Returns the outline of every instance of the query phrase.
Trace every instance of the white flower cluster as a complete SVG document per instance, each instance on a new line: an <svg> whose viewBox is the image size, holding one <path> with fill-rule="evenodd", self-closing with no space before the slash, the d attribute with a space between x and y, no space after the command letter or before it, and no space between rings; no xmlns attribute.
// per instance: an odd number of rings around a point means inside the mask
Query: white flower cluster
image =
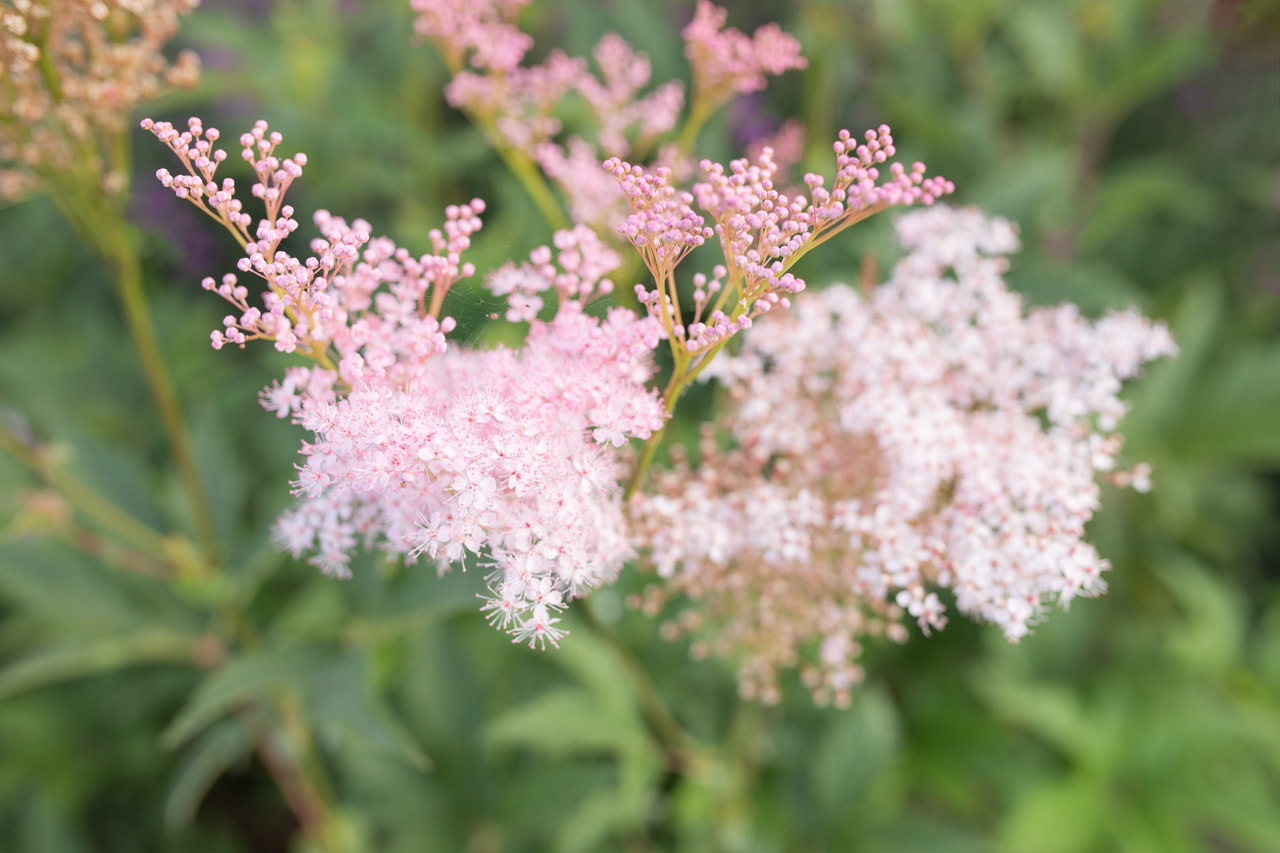
<svg viewBox="0 0 1280 853"><path fill-rule="evenodd" d="M1100 497L1095 473L1112 470L1120 447L1121 383L1148 361L1177 351L1166 329L1129 310L1090 322L1073 306L1029 309L1003 283L1004 255L1018 248L1010 223L940 206L902 217L897 228L908 254L869 299L843 285L801 297L789 312L775 312L750 330L739 356L719 358L706 372L721 381L732 407L706 435L698 467L679 465L634 505L634 520L664 585L651 586L643 605L652 612L677 593L695 602L669 630L698 636L693 651L738 657L744 694L775 701L778 669L796 666L817 700L844 702L862 673L856 662L863 634L905 640L904 615L913 616L925 633L946 623L938 589L950 589L959 611L997 624L1015 642L1039 619L1046 602L1100 594L1107 562L1081 537ZM1133 484L1145 483L1145 465L1117 479Z"/></svg>

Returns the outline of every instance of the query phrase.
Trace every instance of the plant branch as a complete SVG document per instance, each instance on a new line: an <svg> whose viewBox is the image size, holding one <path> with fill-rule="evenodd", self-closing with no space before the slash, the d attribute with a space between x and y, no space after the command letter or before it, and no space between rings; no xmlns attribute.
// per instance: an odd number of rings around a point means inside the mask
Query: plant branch
<svg viewBox="0 0 1280 853"><path fill-rule="evenodd" d="M125 512L74 476L68 473L49 457L48 451L24 441L0 421L0 447L43 479L80 512L133 547L167 564L172 563L175 550L172 538L164 536Z"/></svg>
<svg viewBox="0 0 1280 853"><path fill-rule="evenodd" d="M218 562L220 550L212 512L201 479L177 396L155 333L144 291L136 245L137 239L132 227L119 220L109 243L119 298L152 396L159 411L180 480L194 513L197 534L208 560L212 563Z"/></svg>

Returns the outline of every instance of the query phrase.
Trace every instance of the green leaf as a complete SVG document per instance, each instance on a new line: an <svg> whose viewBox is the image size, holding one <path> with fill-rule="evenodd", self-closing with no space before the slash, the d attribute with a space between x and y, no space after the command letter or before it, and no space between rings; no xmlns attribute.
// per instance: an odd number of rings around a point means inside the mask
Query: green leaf
<svg viewBox="0 0 1280 853"><path fill-rule="evenodd" d="M32 545L17 544L0 547L0 596L16 605L18 611L27 614L52 627L64 638L78 636L88 638L132 633L140 624L184 628L190 614L183 608L175 605L162 584L151 579L108 570L78 553L54 543L40 543Z"/></svg>
<svg viewBox="0 0 1280 853"><path fill-rule="evenodd" d="M1053 685L1024 682L1002 671L990 669L986 674L975 678L974 683L978 692L995 713L1027 729L1059 749L1067 758L1098 766L1105 762L1107 733L1098 731L1097 720L1089 718L1078 697L1070 689Z"/></svg>
<svg viewBox="0 0 1280 853"><path fill-rule="evenodd" d="M1159 437L1165 440L1178 429L1181 420L1193 407L1188 405L1199 374L1203 369L1215 344L1223 313L1222 289L1217 281L1197 278L1187 283L1185 293L1169 323L1172 335L1179 348L1178 357L1161 361L1150 367L1132 394L1133 410L1124 420L1124 432L1130 435L1141 434L1144 440Z"/></svg>
<svg viewBox="0 0 1280 853"><path fill-rule="evenodd" d="M348 635L355 640L377 642L421 631L442 619L467 611L478 611L481 603L478 596L482 589L481 581L473 574L455 569L441 576L423 566L413 566L400 573L399 582L388 590L385 598L366 620L353 622L348 628Z"/></svg>
<svg viewBox="0 0 1280 853"><path fill-rule="evenodd" d="M129 635L103 637L61 644L24 657L0 670L0 698L60 682L102 673L130 666L170 663L195 665L199 649L200 638L161 630L148 630Z"/></svg>
<svg viewBox="0 0 1280 853"><path fill-rule="evenodd" d="M1140 104L1183 80L1211 58L1213 49L1210 42L1198 33L1191 34L1177 33L1150 40L1144 32L1138 49L1122 54L1125 65L1094 93L1093 107L1112 117L1122 116Z"/></svg>
<svg viewBox="0 0 1280 853"><path fill-rule="evenodd" d="M1001 823L999 848L1010 853L1033 851L1037 853L1083 853L1093 849L1102 828L1102 805L1099 801L1105 794L1093 781L1073 776L1023 791Z"/></svg>
<svg viewBox="0 0 1280 853"><path fill-rule="evenodd" d="M1199 225L1211 223L1218 211L1220 195L1175 162L1152 158L1107 174L1097 196L1095 209L1082 229L1079 238L1081 247L1098 251L1125 228L1133 224L1150 221L1154 217L1159 216Z"/></svg>
<svg viewBox="0 0 1280 853"><path fill-rule="evenodd" d="M1238 351L1219 361L1204 375L1195 392L1196 405L1188 410L1180 421L1178 432L1178 449L1184 454L1275 465L1280 463L1280 366L1280 345L1255 345Z"/></svg>
<svg viewBox="0 0 1280 853"><path fill-rule="evenodd" d="M323 577L318 572L306 579L299 591L285 604L273 621L270 627L271 637L283 645L304 643L334 639L341 634L347 622L349 585L336 582L330 578Z"/></svg>
<svg viewBox="0 0 1280 853"><path fill-rule="evenodd" d="M1081 84L1081 48L1077 29L1069 19L1070 6L1064 3L1043 4L1021 3L1008 19L1009 33L1015 46L1020 51L1025 68L1041 89L1056 97L1072 98L1079 91Z"/></svg>
<svg viewBox="0 0 1280 853"><path fill-rule="evenodd" d="M559 853L582 853L586 851L608 849L609 845L603 843L618 827L628 825L631 821L626 809L620 809L618 798L614 791L607 789L592 792L573 809L569 818L562 823L556 835L555 850Z"/></svg>
<svg viewBox="0 0 1280 853"><path fill-rule="evenodd" d="M1245 614L1244 603L1233 588L1206 566L1186 553L1171 552L1154 562L1153 570L1179 602L1187 616L1183 628L1170 639L1170 651L1191 671L1226 675L1238 663L1244 638Z"/></svg>
<svg viewBox="0 0 1280 853"><path fill-rule="evenodd" d="M356 736L371 745L392 752L419 770L426 770L432 763L413 737L394 716L374 690L369 669L370 652L354 647L339 657L299 674L299 682L304 692L304 705L306 716L322 734L332 737Z"/></svg>
<svg viewBox="0 0 1280 853"><path fill-rule="evenodd" d="M892 763L899 747L900 734L896 708L881 689L868 687L860 691L852 708L835 715L815 750L815 758L812 768L812 783L819 802L830 817L837 820L843 815L847 816L865 800L867 793Z"/></svg>
<svg viewBox="0 0 1280 853"><path fill-rule="evenodd" d="M486 744L493 748L524 747L540 753L555 756L588 753L611 753L627 747L644 734L637 727L638 721L618 719L617 715L609 715L594 694L577 687L561 687L552 689L496 717L486 726L484 736Z"/></svg>
<svg viewBox="0 0 1280 853"><path fill-rule="evenodd" d="M162 744L171 749L183 743L215 721L239 707L278 689L296 686L300 678L324 664L326 656L317 649L267 649L233 659L212 673L195 691L161 735Z"/></svg>
<svg viewBox="0 0 1280 853"><path fill-rule="evenodd" d="M187 825L193 820L201 802L217 779L229 769L243 762L250 755L252 747L239 721L228 719L216 723L196 737L171 783L164 807L165 824L172 828Z"/></svg>

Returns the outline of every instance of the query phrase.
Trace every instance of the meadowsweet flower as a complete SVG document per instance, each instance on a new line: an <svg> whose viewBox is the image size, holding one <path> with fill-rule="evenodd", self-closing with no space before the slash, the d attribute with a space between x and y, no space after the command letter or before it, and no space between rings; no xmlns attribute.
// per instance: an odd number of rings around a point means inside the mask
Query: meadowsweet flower
<svg viewBox="0 0 1280 853"><path fill-rule="evenodd" d="M711 237L713 231L704 225L704 219L692 209L693 195L679 190L670 182L671 169L663 167L650 171L612 157L604 163L604 169L614 177L630 205L632 212L617 229L635 248L656 280L661 281L671 274L688 253Z"/></svg>
<svg viewBox="0 0 1280 853"><path fill-rule="evenodd" d="M444 349L444 335L453 328L451 318L436 319L445 295L454 282L473 274L474 268L461 260L485 208L481 200L448 208L443 229L431 232L434 253L415 258L385 238L371 238L369 223L358 220L351 224L322 210L314 216L323 238L311 241L312 256L302 261L281 250L281 243L300 226L284 196L307 162L305 153L282 159L275 153L283 138L261 121L240 137L241 155L257 176L250 193L262 201L266 215L256 220L243 210L234 179L217 180L217 171L228 155L215 145L221 136L217 128L204 128L199 118L191 118L186 131L178 132L171 124L146 119L141 123L176 154L187 172L176 176L161 168L156 175L161 184L223 225L245 249L237 269L263 281L262 308L249 304L249 291L234 274L205 279L202 286L217 293L237 309L211 337L215 348L256 339L272 340L281 352L301 351L330 367L337 363L343 380L354 386L367 374L385 372L398 381L413 369L408 364ZM374 293L385 285L389 292Z"/></svg>
<svg viewBox="0 0 1280 853"><path fill-rule="evenodd" d="M600 151L607 156L626 156L633 150L647 150L655 140L675 127L684 104L683 84L675 80L662 84L646 95L640 95L651 79L651 66L647 55L636 51L617 33L605 33L592 52L601 76L586 74L577 81L577 90L591 108L598 125L596 140ZM633 126L637 127L634 140L628 138L628 130Z"/></svg>
<svg viewBox="0 0 1280 853"><path fill-rule="evenodd" d="M515 318L531 322L528 339L521 349L470 350L448 344L454 320L441 314L444 295L455 282L475 272L462 258L486 208L481 199L447 208L444 226L429 233L433 252L416 258L384 237L371 237L368 222L349 223L322 210L314 217L322 237L311 241L312 256L301 262L280 249L282 240L300 227L284 196L307 162L303 154L281 159L276 152L283 140L262 122L241 137L242 155L258 177L251 191L266 210L257 220L243 210L234 181L215 176L227 154L216 147L220 134L193 117L184 133L163 122L143 122L182 162L186 175L157 174L162 184L221 223L245 248L238 269L263 281L261 307L249 304L249 290L232 275L204 283L237 309L213 335L214 347L261 338L314 361L310 367L293 367L261 396L264 408L295 420L315 436L300 449L305 459L294 485L298 501L277 523L276 543L333 575L348 575L351 552L363 543L415 560L425 556L441 570L470 558L488 565L491 597L483 607L493 623L532 645L556 644L564 633L555 614L569 600L613 579L632 551L622 507L618 447L661 428L667 415L659 396L646 386L662 331L653 320L616 307L601 320L584 313L583 305L613 289L608 275L622 259L584 225L560 232L524 264L500 269L489 281L494 293L508 295ZM537 318L543 294L555 294L555 315L545 323Z"/></svg>
<svg viewBox="0 0 1280 853"><path fill-rule="evenodd" d="M944 177L925 178L925 164L915 163L910 172L893 162L884 181L878 168L896 153L889 127L884 125L865 133L865 144L853 145L848 131L843 129L835 143L837 174L833 190L824 189L824 177L810 172L804 178L808 191L788 195L773 184L779 168L769 147L763 148L755 162L739 158L726 167L704 159L700 166L705 178L688 193L673 187L670 168L647 170L612 157L603 168L616 179L633 212L617 229L634 247L655 279L653 289L636 285L637 298L664 326L680 357L712 353L730 337L750 327L753 319L773 309L789 307L792 296L803 291L806 284L789 269L806 252L854 224L891 206L929 205L955 189ZM682 326L674 288L674 270L691 250L714 234L719 238L726 262L716 267L712 281L696 275L692 323ZM693 207L695 203L716 224L711 229Z"/></svg>
<svg viewBox="0 0 1280 853"><path fill-rule="evenodd" d="M694 102L699 108L709 112L739 93L746 93L763 89L766 84L766 75L777 75L789 70L807 68L807 60L801 56L799 42L774 24L765 24L750 37L735 28L724 29L728 16L728 10L716 6L707 0L699 0L694 17L684 29L685 53L693 70L694 84Z"/></svg>
<svg viewBox="0 0 1280 853"><path fill-rule="evenodd" d="M902 217L897 230L908 252L888 283L866 298L844 285L802 296L792 309L754 325L737 357L720 356L705 372L721 381L732 410L706 431L698 466L682 463L631 504L637 531L648 544L646 559L664 581L648 590L642 605L654 614L668 599L685 595L690 605L665 631L695 636L694 653L737 657L743 694L776 702L778 670L796 667L817 700L845 704L862 674L857 661L864 637L907 638L907 618L926 632L946 624L942 590L949 590L959 612L994 623L1014 642L1043 617L1047 603L1100 594L1107 564L1083 538L1084 526L1099 504L1098 472L1111 472L1120 451L1121 384L1150 360L1176 352L1166 329L1128 310L1090 322L1071 306L1027 310L1001 279L1003 258L1018 245L1010 223L967 211L937 207ZM1149 469L1138 465L1115 481L1146 486Z"/></svg>
<svg viewBox="0 0 1280 853"><path fill-rule="evenodd" d="M651 163L650 171L665 169L681 181L694 169L691 152L696 133L711 113L739 93L763 89L766 76L805 66L797 41L774 25L762 26L752 38L734 29L723 29L728 13L704 1L684 33L698 94L680 142L661 141L678 123L685 105L684 84L674 80L648 89L652 71L649 59L614 32L603 35L591 54L597 71L593 72L585 59L554 50L538 65L521 64L532 41L515 27L515 19L527 0L489 0L471 5L452 0L411 0L417 32L433 42L453 76L444 93L449 104L467 113L492 143L520 164L530 160L561 190L574 221L610 235L618 219L626 215L627 201L616 184L591 173L605 157ZM592 133L570 133L563 142L556 139L563 130L557 108L572 92L580 96L591 112Z"/></svg>
<svg viewBox="0 0 1280 853"><path fill-rule="evenodd" d="M517 67L532 43L532 39L513 24L528 0L410 0L410 6L415 14L414 29L417 34L431 40L438 48L451 70L456 71L466 63L477 69L491 69L497 71L509 71Z"/></svg>
<svg viewBox="0 0 1280 853"><path fill-rule="evenodd" d="M163 55L163 47L178 30L180 17L193 10L199 0L23 0L0 8L0 149L0 203L16 200L38 190L57 190L68 182L88 184L112 197L122 194L128 179L114 149L114 140L125 128L130 111L139 103L154 97L167 87L195 85L199 62L194 52L184 51L172 62Z"/></svg>

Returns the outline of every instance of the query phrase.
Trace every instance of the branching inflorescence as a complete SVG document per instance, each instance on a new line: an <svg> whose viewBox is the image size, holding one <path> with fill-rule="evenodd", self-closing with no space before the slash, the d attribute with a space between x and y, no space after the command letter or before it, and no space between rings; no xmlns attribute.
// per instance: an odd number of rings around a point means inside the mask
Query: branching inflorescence
<svg viewBox="0 0 1280 853"><path fill-rule="evenodd" d="M959 611L996 624L1014 641L1041 617L1046 603L1100 594L1107 564L1082 536L1099 501L1095 472L1112 472L1122 442L1114 431L1124 409L1116 393L1143 363L1176 351L1166 329L1128 311L1089 323L1071 306L1027 311L1002 281L1003 257L1018 245L1010 223L942 207L902 217L898 230L908 255L870 298L842 285L803 296L792 309L755 325L738 355L720 358L707 372L724 386L731 406L706 433L697 469L685 463L662 475L652 495L638 495L631 506L649 561L665 583L650 587L642 604L653 615L675 594L687 596L692 605L665 630L696 636L695 653L735 656L744 694L776 702L778 670L798 666L817 700L845 704L862 674L856 658L866 635L905 640L904 618L913 618L925 633L946 624L939 588L952 591ZM1117 482L1146 487L1146 467L1114 473Z"/></svg>
<svg viewBox="0 0 1280 853"><path fill-rule="evenodd" d="M556 235L557 254L542 246L523 267L500 270L490 281L496 292L520 296L533 327L521 351L458 349L445 342L454 320L440 316L444 295L454 282L475 272L460 256L481 224L482 201L448 208L444 228L432 234L434 253L415 258L386 238L371 238L367 222L348 223L321 210L314 218L324 237L312 241L312 256L301 262L280 248L281 241L299 227L283 197L307 160L302 154L279 160L274 152L282 140L261 121L239 141L258 178L252 189L267 211L256 223L242 208L233 179L217 182L215 172L227 155L214 147L220 135L194 118L182 134L166 123L143 121L184 162L186 176L159 172L159 181L224 225L245 248L238 268L263 280L262 308L249 304L249 291L232 275L205 284L237 308L212 335L214 348L259 338L314 360L311 367L295 367L263 394L264 406L316 433L294 487L300 502L278 522L277 541L295 555L313 551L315 563L331 574L344 575L357 543L374 543L410 559L425 555L442 569L473 554L491 565L492 621L532 644L558 641L555 613L567 599L613 578L632 552L622 511L616 450L631 438L648 438L667 417L656 394L645 386L661 331L653 321L616 308L602 321L583 313L582 304L610 286L604 276L620 259L585 229ZM549 323L527 311L532 294L555 291L559 309Z"/></svg>
<svg viewBox="0 0 1280 853"><path fill-rule="evenodd" d="M168 86L195 84L200 66L194 52L184 51L171 63L161 51L177 31L180 17L196 7L198 0L19 0L0 9L0 203L16 200L42 188L60 190L68 183L94 184L111 196L125 191L128 178L115 146L133 108Z"/></svg>
<svg viewBox="0 0 1280 853"><path fill-rule="evenodd" d="M449 208L429 254L417 256L321 210L311 256L298 260L281 247L299 226L284 198L307 159L279 157L280 136L260 122L239 140L265 212L258 220L244 212L231 179L218 181L219 135L193 118L183 133L160 121L142 123L177 154L185 174L159 173L160 182L222 224L245 249L238 269L264 283L259 305L233 274L203 283L235 307L212 337L215 348L260 338L311 360L262 393L264 406L314 432L294 488L299 501L276 525L279 544L335 575L349 574L350 552L362 543L440 567L473 559L491 568L484 610L492 623L531 645L557 644L564 604L613 578L637 553L663 580L636 603L654 614L677 594L693 603L667 630L697 636L693 651L737 656L744 695L775 701L779 670L796 666L817 700L845 703L859 678L859 643L868 635L904 639L908 615L927 633L946 622L939 590L951 590L958 610L996 623L1015 641L1039 618L1046 601L1099 593L1106 564L1081 536L1098 500L1095 472L1110 471L1119 452L1120 382L1174 347L1165 329L1129 312L1089 323L1072 308L1025 310L999 276L1017 240L1009 223L943 207L902 217L898 229L908 253L887 285L865 298L840 285L812 295L791 269L806 253L865 218L893 206L929 206L955 189L951 182L893 162L895 143L888 126L835 139L836 177L807 174L801 191L782 191L772 148L725 166L704 159L690 187L692 140L708 111L782 71L805 67L796 40L772 26L747 35L723 28L727 15L704 0L684 33L695 82L689 120L679 140L662 145L684 102L677 84L646 93L649 61L612 34L595 50L599 78L581 61L555 52L539 66L520 65L532 42L513 25L524 0L466 3L413 0L418 32L435 43L454 76L446 96L479 124L541 205L558 205L535 173L539 166L563 188L575 225L557 230L550 244L489 273L488 288L507 299L506 320L530 324L522 347L479 350L451 344L443 295L476 270L462 259L486 209L480 199ZM710 426L696 467L681 459L646 492L644 475L681 393L698 376L717 378L731 406ZM625 243L633 247L653 281L631 285L643 309L586 313L587 304L614 291ZM557 103L576 90L597 115L598 138L558 144ZM723 249L722 263L692 274L693 306L680 305L676 270L713 237ZM675 362L663 392L653 386L653 352L665 339ZM1112 475L1119 482L1144 486L1148 471L1141 465ZM728 341L750 328L737 355L722 353ZM646 442L634 462L623 451L634 438Z"/></svg>

